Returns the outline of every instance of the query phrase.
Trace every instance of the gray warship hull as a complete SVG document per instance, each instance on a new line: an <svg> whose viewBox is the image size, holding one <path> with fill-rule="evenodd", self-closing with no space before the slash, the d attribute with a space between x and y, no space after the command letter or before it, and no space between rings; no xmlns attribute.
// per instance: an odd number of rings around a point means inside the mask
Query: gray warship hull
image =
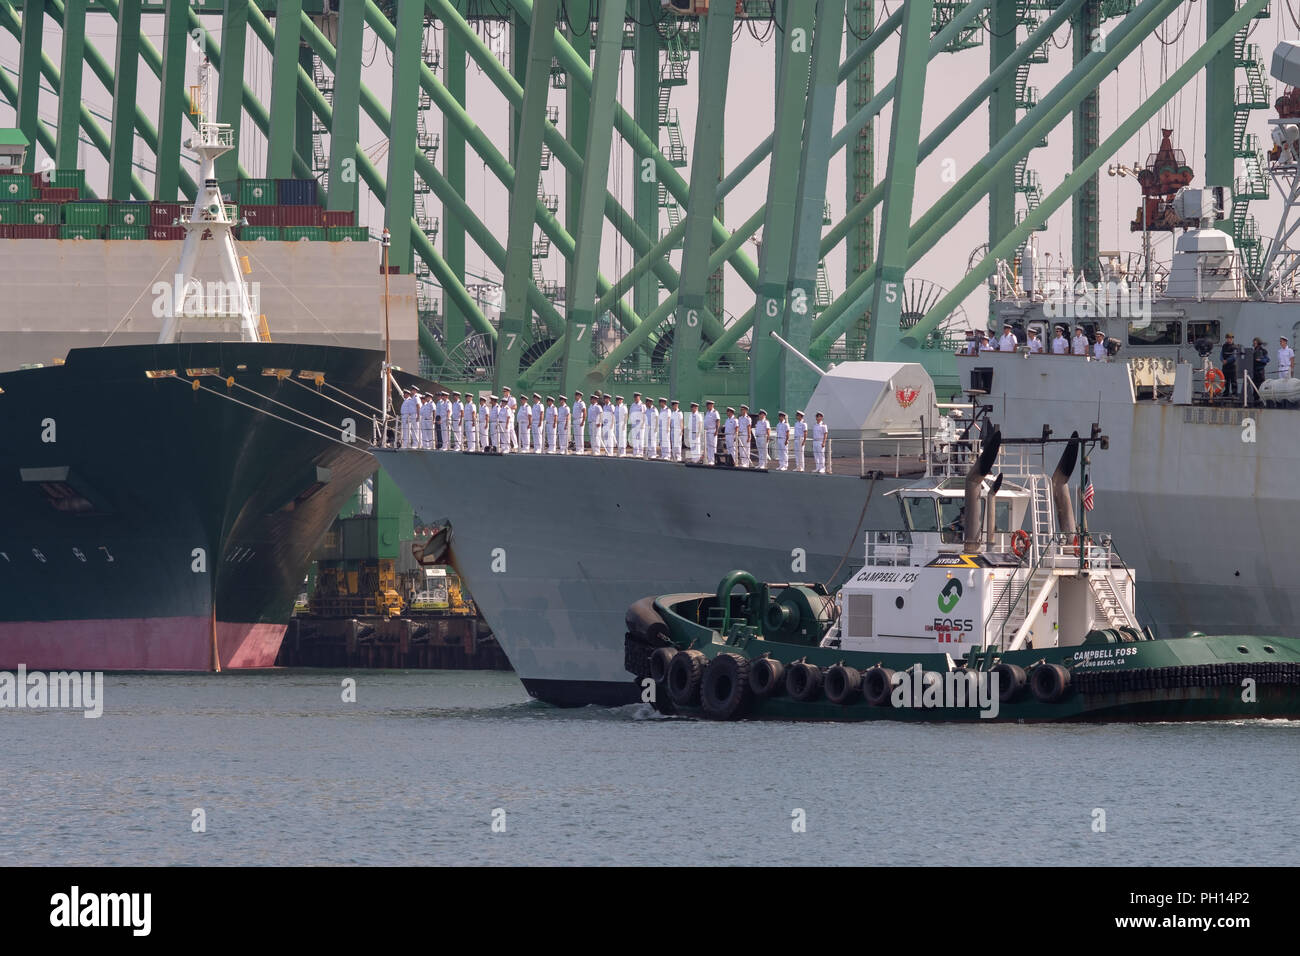
<svg viewBox="0 0 1300 956"><path fill-rule="evenodd" d="M898 504L884 493L906 483L898 478L861 479L855 459L853 475L775 472L692 466L624 458L375 450L376 457L425 521L448 519L453 529L452 560L529 694L561 706L630 703L640 694L625 668L623 640L627 607L647 594L696 590L740 566L771 580L830 579L862 565L862 529L899 527Z"/></svg>

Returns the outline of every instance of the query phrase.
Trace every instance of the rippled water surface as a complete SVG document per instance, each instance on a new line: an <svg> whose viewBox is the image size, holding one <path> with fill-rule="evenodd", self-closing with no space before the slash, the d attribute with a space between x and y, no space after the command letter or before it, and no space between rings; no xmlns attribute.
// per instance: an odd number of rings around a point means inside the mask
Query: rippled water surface
<svg viewBox="0 0 1300 956"><path fill-rule="evenodd" d="M0 777L0 831L23 838L0 841L0 864L584 864L983 863L1076 864L1294 864L1300 829L1292 803L1300 788L1300 722L1077 726L723 724L660 718L641 708L559 710L530 700L511 673L282 670L255 674L106 676L104 716L94 721L69 712L0 711L5 771ZM343 678L357 679L356 703L342 701ZM203 809L207 832L191 832L196 807Z"/></svg>

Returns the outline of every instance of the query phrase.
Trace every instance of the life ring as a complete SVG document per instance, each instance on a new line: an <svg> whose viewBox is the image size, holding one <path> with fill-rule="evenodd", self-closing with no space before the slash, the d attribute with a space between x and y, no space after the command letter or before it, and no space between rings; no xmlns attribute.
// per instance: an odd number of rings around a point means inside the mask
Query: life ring
<svg viewBox="0 0 1300 956"><path fill-rule="evenodd" d="M1030 535L1024 529L1019 529L1013 534L1011 543L1012 551L1017 558L1023 558L1028 551L1031 543Z"/></svg>
<svg viewBox="0 0 1300 956"><path fill-rule="evenodd" d="M1216 368L1209 368L1205 374L1205 383L1204 385L1206 393L1211 396L1217 396L1223 393L1225 386L1225 378L1223 372Z"/></svg>

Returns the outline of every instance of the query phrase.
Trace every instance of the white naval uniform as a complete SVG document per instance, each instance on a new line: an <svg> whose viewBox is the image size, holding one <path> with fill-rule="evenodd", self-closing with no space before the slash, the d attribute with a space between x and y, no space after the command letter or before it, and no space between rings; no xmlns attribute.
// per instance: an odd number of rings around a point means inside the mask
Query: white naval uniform
<svg viewBox="0 0 1300 956"><path fill-rule="evenodd" d="M669 436L671 457L672 461L682 461L682 446L684 417L682 411L678 409L669 411Z"/></svg>
<svg viewBox="0 0 1300 956"><path fill-rule="evenodd" d="M1094 358L1100 360L1107 358L1107 349L1104 341L1102 342L1094 342L1092 349Z"/></svg>
<svg viewBox="0 0 1300 956"><path fill-rule="evenodd" d="M431 401L423 404L420 408L421 447L429 449L434 447L434 418L436 410L436 403Z"/></svg>
<svg viewBox="0 0 1300 956"><path fill-rule="evenodd" d="M629 407L628 420L628 428L632 449L632 454L639 458L644 457L645 447L645 437L644 433L646 410L643 401L637 400Z"/></svg>
<svg viewBox="0 0 1300 956"><path fill-rule="evenodd" d="M509 445L502 451L508 451L518 447L519 442L515 429L515 422L517 414L518 402L513 396L507 396L503 401L506 411L505 419L507 427L503 433L503 444Z"/></svg>
<svg viewBox="0 0 1300 956"><path fill-rule="evenodd" d="M420 442L418 437L419 429L419 404L416 398L409 395L402 403L401 412L402 432L401 443L404 448L419 447Z"/></svg>
<svg viewBox="0 0 1300 956"><path fill-rule="evenodd" d="M1075 335L1071 341L1071 354L1078 356L1087 356L1088 342L1086 337L1082 335Z"/></svg>
<svg viewBox="0 0 1300 956"><path fill-rule="evenodd" d="M1018 346L1018 341L1014 333L1008 332L1000 337L999 342L999 350L1005 352L1011 352L1016 350Z"/></svg>
<svg viewBox="0 0 1300 956"><path fill-rule="evenodd" d="M750 443L752 428L752 421L747 414L739 414L736 420L736 440L737 462L738 466L744 468L750 468Z"/></svg>
<svg viewBox="0 0 1300 956"><path fill-rule="evenodd" d="M613 438L614 446L617 450L617 455L621 457L625 456L627 447L627 435L629 419L629 407L623 404L616 404L612 407L614 414Z"/></svg>
<svg viewBox="0 0 1300 956"><path fill-rule="evenodd" d="M552 452L560 454L567 454L571 431L570 425L571 421L571 410L565 401L557 405L556 414L557 427L556 442Z"/></svg>
<svg viewBox="0 0 1300 956"><path fill-rule="evenodd" d="M464 438L464 450L469 451L478 450L478 409L471 400L464 403L463 424Z"/></svg>
<svg viewBox="0 0 1300 956"><path fill-rule="evenodd" d="M719 415L715 407L704 414L704 440L703 457L704 463L711 466L716 463L718 429L719 425Z"/></svg>
<svg viewBox="0 0 1300 956"><path fill-rule="evenodd" d="M585 433L587 422L587 406L584 400L576 398L572 410L574 453L580 455L584 453Z"/></svg>
<svg viewBox="0 0 1300 956"><path fill-rule="evenodd" d="M671 460L673 457L671 439L672 423L670 407L664 407L658 411L658 457L663 460Z"/></svg>
<svg viewBox="0 0 1300 956"><path fill-rule="evenodd" d="M452 449L457 450L463 450L465 443L464 423L465 415L465 404L458 399L451 403L451 417Z"/></svg>
<svg viewBox="0 0 1300 956"><path fill-rule="evenodd" d="M1044 350L1043 344L1041 338L1030 337L1027 343L1028 351L1032 354L1041 354Z"/></svg>
<svg viewBox="0 0 1300 956"><path fill-rule="evenodd" d="M439 400L436 406L438 442L440 450L446 451L450 450L451 442L451 403L449 398L445 400Z"/></svg>
<svg viewBox="0 0 1300 956"><path fill-rule="evenodd" d="M702 414L698 410L687 414L685 419L686 427L686 437L688 448L687 461L694 463L700 463L703 453L703 435L704 427Z"/></svg>
<svg viewBox="0 0 1300 956"><path fill-rule="evenodd" d="M1058 335L1052 339L1052 354L1059 355L1067 354L1069 350L1069 341L1062 335Z"/></svg>
<svg viewBox="0 0 1300 956"><path fill-rule="evenodd" d="M602 404L601 427L601 436L605 454L610 455L615 454L614 443L614 423L615 417L613 404Z"/></svg>
<svg viewBox="0 0 1300 956"><path fill-rule="evenodd" d="M828 435L828 429L824 421L820 423L815 423L812 430L815 462L818 474L826 474L826 446Z"/></svg>
<svg viewBox="0 0 1300 956"><path fill-rule="evenodd" d="M805 452L804 448L807 431L807 422L803 420L797 420L793 427L795 470L803 473L805 462Z"/></svg>
<svg viewBox="0 0 1300 956"><path fill-rule="evenodd" d="M550 454L556 453L557 421L557 410L555 404L545 406L544 415L544 447L546 452Z"/></svg>
<svg viewBox="0 0 1300 956"><path fill-rule="evenodd" d="M482 437L482 444L484 448L491 447L495 449L499 446L498 439L498 414L499 406L489 405L484 408L480 423L480 433Z"/></svg>
<svg viewBox="0 0 1300 956"><path fill-rule="evenodd" d="M766 470L768 459L767 443L770 430L770 423L765 418L760 418L755 422L753 430L757 451L758 462L756 467Z"/></svg>
<svg viewBox="0 0 1300 956"><path fill-rule="evenodd" d="M531 427L532 407L525 401L519 407L517 423L518 427L518 445L520 453L525 453L531 451Z"/></svg>
<svg viewBox="0 0 1300 956"><path fill-rule="evenodd" d="M543 452L542 436L545 407L539 399L532 407L530 421L532 448L532 452L536 454Z"/></svg>
<svg viewBox="0 0 1300 956"><path fill-rule="evenodd" d="M600 403L593 401L588 411L588 425L592 455L598 455L603 453L604 446L601 433L602 411Z"/></svg>
<svg viewBox="0 0 1300 956"><path fill-rule="evenodd" d="M1294 360L1294 351L1289 345L1285 347L1279 347L1277 353L1279 368L1279 378L1285 379L1291 377Z"/></svg>
<svg viewBox="0 0 1300 956"><path fill-rule="evenodd" d="M790 430L788 422L779 420L776 429L777 457L779 470L784 471L788 470L788 443Z"/></svg>
<svg viewBox="0 0 1300 956"><path fill-rule="evenodd" d="M736 444L737 418L729 415L724 424L724 436L726 452L734 466L738 459Z"/></svg>
<svg viewBox="0 0 1300 956"><path fill-rule="evenodd" d="M645 454L647 458L654 459L658 458L659 412L658 407L650 403L647 407L645 427Z"/></svg>

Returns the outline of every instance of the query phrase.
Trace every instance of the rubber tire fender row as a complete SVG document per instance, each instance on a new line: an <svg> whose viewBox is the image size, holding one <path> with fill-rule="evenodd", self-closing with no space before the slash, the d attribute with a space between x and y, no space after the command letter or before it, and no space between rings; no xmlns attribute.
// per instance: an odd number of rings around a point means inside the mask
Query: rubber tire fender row
<svg viewBox="0 0 1300 956"><path fill-rule="evenodd" d="M1031 688L1035 698L1044 703L1055 703L1065 695L1070 683L1070 674L1068 670L1059 664L1051 663L1044 663L1033 669L1030 675Z"/></svg>
<svg viewBox="0 0 1300 956"><path fill-rule="evenodd" d="M678 653L678 649L674 647L659 647L654 650L650 656L649 663L649 675L656 684L663 685L667 680L671 663Z"/></svg>
<svg viewBox="0 0 1300 956"><path fill-rule="evenodd" d="M770 657L763 657L751 661L749 681L751 689L755 697L760 699L772 696L779 696L785 692L785 667L780 661Z"/></svg>
<svg viewBox="0 0 1300 956"><path fill-rule="evenodd" d="M696 650L686 650L680 652L673 657L667 672L667 682L670 699L678 706L689 707L698 703L700 687L707 660L704 654Z"/></svg>
<svg viewBox="0 0 1300 956"><path fill-rule="evenodd" d="M894 671L877 665L870 668L863 673L863 694L868 704L872 706L884 706L889 704L893 688Z"/></svg>
<svg viewBox="0 0 1300 956"><path fill-rule="evenodd" d="M828 700L837 705L847 705L855 703L859 699L862 688L862 673L855 668L837 663L825 672L824 691Z"/></svg>
<svg viewBox="0 0 1300 956"><path fill-rule="evenodd" d="M1026 684L1026 673L1024 669L1014 664L1004 662L1000 662L992 668L992 673L997 675L999 687L998 694L1000 703L1007 703L1013 701L1020 693Z"/></svg>
<svg viewBox="0 0 1300 956"><path fill-rule="evenodd" d="M803 661L798 661L788 667L786 673L786 691L789 696L796 701L805 702L816 700L821 693L824 675L820 667Z"/></svg>
<svg viewBox="0 0 1300 956"><path fill-rule="evenodd" d="M702 708L709 717L720 720L734 720L745 715L752 700L752 691L750 685L750 661L734 653L722 653L711 660L706 667L701 681L699 694Z"/></svg>

